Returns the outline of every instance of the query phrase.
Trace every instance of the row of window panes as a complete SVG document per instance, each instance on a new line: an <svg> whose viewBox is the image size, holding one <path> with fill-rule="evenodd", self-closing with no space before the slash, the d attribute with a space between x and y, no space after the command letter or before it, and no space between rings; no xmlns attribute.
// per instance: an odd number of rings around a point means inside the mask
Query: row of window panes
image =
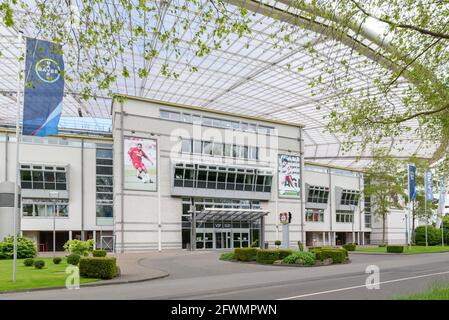
<svg viewBox="0 0 449 320"><path fill-rule="evenodd" d="M263 134L272 134L274 129L274 128L253 123L242 122L216 118L208 117L197 114L192 114L184 112L177 112L165 110L160 110L160 118L173 121L177 121L196 124L220 128L230 129L243 131L248 132L257 132Z"/></svg>
<svg viewBox="0 0 449 320"><path fill-rule="evenodd" d="M234 173L208 170L194 169L175 168L174 177L174 186L176 187L199 188L229 190L251 191L264 192L271 192L272 176L264 175L257 175L254 173Z"/></svg>
<svg viewBox="0 0 449 320"><path fill-rule="evenodd" d="M307 201L313 203L327 203L328 201L329 192L329 188L325 187L323 187L309 186Z"/></svg>
<svg viewBox="0 0 449 320"><path fill-rule="evenodd" d="M66 172L64 167L40 166L25 165L21 165L20 178L21 176L21 187L24 189L51 190L67 190L67 185Z"/></svg>
<svg viewBox="0 0 449 320"><path fill-rule="evenodd" d="M53 203L44 202L40 202L22 203L22 212L23 216L28 217L52 217L55 215L58 217L68 217L68 202L63 202L59 201L57 204Z"/></svg>
<svg viewBox="0 0 449 320"><path fill-rule="evenodd" d="M345 223L352 223L353 221L353 217L354 215L352 211L337 211L336 214L336 222Z"/></svg>
<svg viewBox="0 0 449 320"><path fill-rule="evenodd" d="M341 205L358 205L359 195L359 191L349 190L344 189L341 196Z"/></svg>
<svg viewBox="0 0 449 320"><path fill-rule="evenodd" d="M367 228L371 228L371 220L372 218L370 214L365 214L365 227Z"/></svg>
<svg viewBox="0 0 449 320"><path fill-rule="evenodd" d="M306 211L305 220L308 222L324 222L324 210L322 209L306 209Z"/></svg>
<svg viewBox="0 0 449 320"><path fill-rule="evenodd" d="M96 200L97 204L96 209L96 218L112 218L113 216L113 150L102 145L97 145L96 152Z"/></svg>
<svg viewBox="0 0 449 320"><path fill-rule="evenodd" d="M221 156L255 160L259 160L259 148L251 146L245 146L208 141L204 141L189 139L182 139L182 143L181 150L184 153L189 153L202 154L214 156Z"/></svg>

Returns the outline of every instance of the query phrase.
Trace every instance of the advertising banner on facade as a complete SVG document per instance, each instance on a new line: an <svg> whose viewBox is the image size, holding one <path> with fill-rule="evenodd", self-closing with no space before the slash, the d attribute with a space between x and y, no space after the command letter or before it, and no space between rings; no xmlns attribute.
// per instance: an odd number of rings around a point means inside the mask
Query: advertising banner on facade
<svg viewBox="0 0 449 320"><path fill-rule="evenodd" d="M23 118L23 135L45 136L58 134L58 126L62 110L62 105L64 90L64 64L60 45L50 42L35 39L27 38L26 45L27 49L26 54L24 101Z"/></svg>
<svg viewBox="0 0 449 320"><path fill-rule="evenodd" d="M130 190L157 191L157 140L137 137L124 137L124 188Z"/></svg>
<svg viewBox="0 0 449 320"><path fill-rule="evenodd" d="M300 198L300 156L284 155L278 155L278 179L279 187L278 192L280 197L296 198Z"/></svg>

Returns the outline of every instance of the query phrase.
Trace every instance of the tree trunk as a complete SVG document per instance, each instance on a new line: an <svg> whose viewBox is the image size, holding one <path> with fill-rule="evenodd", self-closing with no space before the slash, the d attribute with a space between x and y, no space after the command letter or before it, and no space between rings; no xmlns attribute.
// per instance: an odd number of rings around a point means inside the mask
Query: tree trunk
<svg viewBox="0 0 449 320"><path fill-rule="evenodd" d="M382 218L383 219L383 223L382 238L382 244L385 245L385 237L386 221L386 215L384 214Z"/></svg>

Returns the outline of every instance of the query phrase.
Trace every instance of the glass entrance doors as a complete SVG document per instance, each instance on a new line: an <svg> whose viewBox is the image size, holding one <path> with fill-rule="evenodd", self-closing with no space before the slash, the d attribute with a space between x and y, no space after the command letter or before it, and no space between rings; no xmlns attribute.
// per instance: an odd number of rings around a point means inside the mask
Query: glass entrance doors
<svg viewBox="0 0 449 320"><path fill-rule="evenodd" d="M215 249L226 249L231 248L231 232L229 231L224 231L226 232L221 231L219 232L215 232Z"/></svg>

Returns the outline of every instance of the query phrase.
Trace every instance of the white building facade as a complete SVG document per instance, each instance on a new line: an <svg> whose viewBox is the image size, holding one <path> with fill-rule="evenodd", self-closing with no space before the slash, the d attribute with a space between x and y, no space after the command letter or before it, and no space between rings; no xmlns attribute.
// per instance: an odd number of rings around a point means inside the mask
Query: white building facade
<svg viewBox="0 0 449 320"><path fill-rule="evenodd" d="M22 234L35 240L41 251L51 251L53 247L53 230L56 230L56 249L60 250L68 239L95 239L96 247L121 252L174 249L227 249L250 246L256 242L260 246L273 246L275 241L283 239L283 225L280 220L280 213L290 214L289 235L289 247L296 248L299 240L308 246L337 245L353 242L360 244L378 243L382 232L381 221L372 217L370 200L363 198L364 175L360 172L305 162L303 157L302 127L294 124L131 97L123 97L115 100L111 109L113 121L112 134L91 133L82 135L66 132L54 137L23 137L20 147L21 209L20 226ZM15 133L5 128L0 134L0 181L15 181ZM388 220L387 239L395 243L405 243L405 225L399 217L400 212L391 214Z"/></svg>

